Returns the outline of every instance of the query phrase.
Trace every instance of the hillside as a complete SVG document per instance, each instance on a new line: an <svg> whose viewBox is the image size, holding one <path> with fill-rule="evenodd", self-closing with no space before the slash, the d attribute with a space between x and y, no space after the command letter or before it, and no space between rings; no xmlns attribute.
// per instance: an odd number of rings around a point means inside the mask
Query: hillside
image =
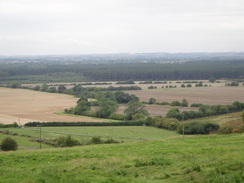
<svg viewBox="0 0 244 183"><path fill-rule="evenodd" d="M166 140L133 142L120 144L100 145L94 145L70 148L20 151L12 152L1 152L0 155L1 169L0 167L1 182L83 182L141 182L236 182L244 182L244 157L243 134L237 134L231 135L189 136L182 138L171 138Z"/></svg>

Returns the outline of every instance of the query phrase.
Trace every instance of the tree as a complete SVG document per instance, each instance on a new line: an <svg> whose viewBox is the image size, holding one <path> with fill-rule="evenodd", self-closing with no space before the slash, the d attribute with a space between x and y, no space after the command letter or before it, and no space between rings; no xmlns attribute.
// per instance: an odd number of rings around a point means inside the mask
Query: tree
<svg viewBox="0 0 244 183"><path fill-rule="evenodd" d="M181 106L184 107L188 107L189 104L187 100L185 99L183 99L181 103Z"/></svg>
<svg viewBox="0 0 244 183"><path fill-rule="evenodd" d="M20 88L21 86L21 84L19 82L13 81L9 84L9 87L14 88Z"/></svg>
<svg viewBox="0 0 244 183"><path fill-rule="evenodd" d="M89 111L91 108L90 103L89 103L87 98L83 96L81 96L81 97L77 102L77 104L75 108L74 109L74 113L80 115L84 114L84 112Z"/></svg>
<svg viewBox="0 0 244 183"><path fill-rule="evenodd" d="M172 108L167 112L166 117L169 118L177 118L175 119L181 120L182 117L180 112L178 108Z"/></svg>
<svg viewBox="0 0 244 183"><path fill-rule="evenodd" d="M42 91L46 91L44 92L48 91L49 87L45 82L43 85L42 83L41 90Z"/></svg>
<svg viewBox="0 0 244 183"><path fill-rule="evenodd" d="M4 151L13 151L17 150L18 146L17 142L13 139L9 137L5 137L7 138L3 139L0 146L1 146L1 150Z"/></svg>
<svg viewBox="0 0 244 183"><path fill-rule="evenodd" d="M150 98L148 103L151 104L155 104L156 103L156 99L154 98Z"/></svg>
<svg viewBox="0 0 244 183"><path fill-rule="evenodd" d="M110 100L116 101L116 99L115 94L111 91L103 91L99 92L96 92L95 98L99 101L103 101Z"/></svg>
<svg viewBox="0 0 244 183"><path fill-rule="evenodd" d="M134 117L136 114L137 118L139 113L142 116L140 116L141 118L146 116L148 115L148 111L146 110L144 105L140 102L137 100L132 100L134 101L130 101L127 105L128 106L124 111L125 116L126 114L126 119L129 120L133 119L133 115Z"/></svg>
<svg viewBox="0 0 244 183"><path fill-rule="evenodd" d="M136 98L137 97L133 94L129 95L128 93L124 93L123 91L118 91L114 93L116 99L118 103L127 103L132 100Z"/></svg>
<svg viewBox="0 0 244 183"><path fill-rule="evenodd" d="M57 91L56 87L50 87L49 90L49 92L54 93L58 92Z"/></svg>
<svg viewBox="0 0 244 183"><path fill-rule="evenodd" d="M36 85L34 88L34 90L39 91L41 87L40 85Z"/></svg>
<svg viewBox="0 0 244 183"><path fill-rule="evenodd" d="M64 93L65 89L66 91L67 89L65 85L59 85L58 88L58 93Z"/></svg>
<svg viewBox="0 0 244 183"><path fill-rule="evenodd" d="M98 117L107 118L112 114L113 114L117 111L118 107L118 103L116 101L110 100L107 101L103 100L104 101L100 101L99 104L99 108L100 108L98 112L97 110L97 115Z"/></svg>

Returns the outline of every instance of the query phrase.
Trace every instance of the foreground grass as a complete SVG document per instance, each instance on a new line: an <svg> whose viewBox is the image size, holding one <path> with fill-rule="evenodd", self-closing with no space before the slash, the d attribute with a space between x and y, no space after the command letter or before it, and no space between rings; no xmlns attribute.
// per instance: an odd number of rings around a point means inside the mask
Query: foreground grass
<svg viewBox="0 0 244 183"><path fill-rule="evenodd" d="M214 182L218 183L227 182L235 183L244 181L244 157L243 134L236 135L210 136L188 136L184 141L180 138L158 141L145 141L117 144L84 146L72 148L37 150L13 152L0 152L0 161L1 165L0 170L1 182L88 182L101 182L105 183L116 182L136 182L140 183L147 182Z"/></svg>

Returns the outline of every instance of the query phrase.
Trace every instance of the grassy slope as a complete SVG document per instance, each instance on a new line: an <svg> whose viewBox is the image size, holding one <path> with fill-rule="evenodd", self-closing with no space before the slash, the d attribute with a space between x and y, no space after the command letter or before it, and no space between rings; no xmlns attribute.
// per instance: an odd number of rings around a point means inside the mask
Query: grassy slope
<svg viewBox="0 0 244 183"><path fill-rule="evenodd" d="M18 150L21 149L19 150L26 149L39 149L40 145L38 142L32 142L30 138L23 137L17 136L8 135L0 134L0 143L2 140L3 139L7 137L10 137L16 140L16 141L18 145ZM42 143L42 148L51 148L51 146L43 144Z"/></svg>
<svg viewBox="0 0 244 183"><path fill-rule="evenodd" d="M140 183L147 182L244 182L244 149L243 142L244 134L236 134L238 135L206 136L189 136L184 140L180 138L158 141L144 141L119 144L101 145L94 145L71 148L57 149L39 150L23 151L0 153L0 161L1 165L0 170L1 182L97 182L136 182Z"/></svg>
<svg viewBox="0 0 244 183"><path fill-rule="evenodd" d="M223 127L226 126L234 128L239 127L244 125L244 124L241 118L241 113L243 112L234 112L236 113L231 113L220 115L208 117L201 118L185 121L188 122L196 121L203 122L209 122L218 124Z"/></svg>
<svg viewBox="0 0 244 183"><path fill-rule="evenodd" d="M81 141L85 139L89 139L93 136L110 137L114 139L114 140L133 141L140 139L146 140L157 139L163 139L177 136L181 136L174 131L170 131L152 127L140 126L127 126L111 127L107 126L109 127L42 127L42 137L45 138L55 139L61 136L65 136L69 134L71 134L73 138L74 138ZM29 135L33 137L39 137L40 132L39 128L32 127L34 128L17 129L19 128L7 128L10 132Z"/></svg>

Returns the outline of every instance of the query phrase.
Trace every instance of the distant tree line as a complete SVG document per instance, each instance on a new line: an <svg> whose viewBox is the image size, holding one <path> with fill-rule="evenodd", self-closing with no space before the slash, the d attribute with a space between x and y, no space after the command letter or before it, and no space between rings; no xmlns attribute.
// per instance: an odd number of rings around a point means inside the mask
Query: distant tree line
<svg viewBox="0 0 244 183"><path fill-rule="evenodd" d="M37 76L41 78L40 76L48 76L48 80L55 77L67 81L67 78L72 78L72 80L101 81L143 81L166 80L189 80L206 79L215 78L210 80L213 81L222 78L242 78L244 75L244 61L223 61L219 62L209 61L204 61L202 62L198 62L176 63L172 64L168 63L160 64L162 63L128 63L106 64L83 64L71 63L66 65L62 64L53 64L35 63L29 64L25 63L19 64L18 63L12 64L1 64L0 71L0 81L9 81L14 77L20 81L22 80L24 76ZM31 80L31 77L27 78Z"/></svg>

